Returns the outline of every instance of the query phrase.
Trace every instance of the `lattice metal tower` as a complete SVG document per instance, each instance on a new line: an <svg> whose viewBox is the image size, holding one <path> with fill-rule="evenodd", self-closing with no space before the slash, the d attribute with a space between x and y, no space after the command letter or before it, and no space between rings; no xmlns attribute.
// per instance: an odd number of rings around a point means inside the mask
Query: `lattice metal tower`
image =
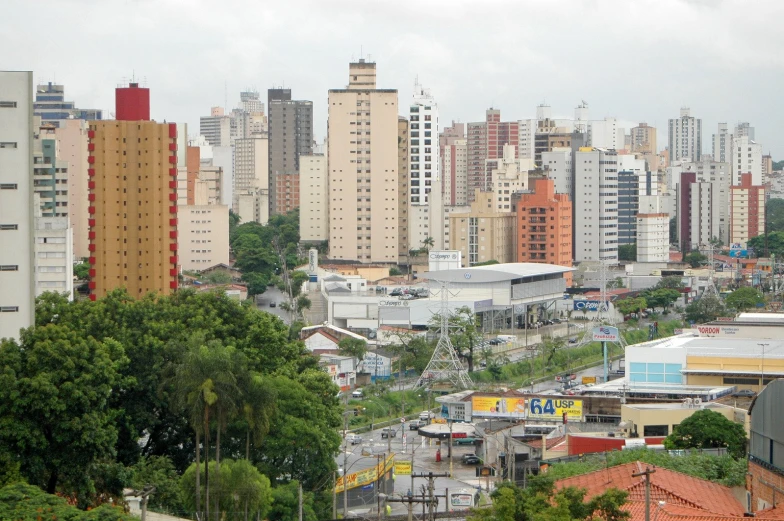
<svg viewBox="0 0 784 521"><path fill-rule="evenodd" d="M700 298L706 297L714 297L719 298L718 292L715 286L714 277L714 272L715 268L714 261L714 244L707 244L708 267L709 265L708 279L707 283L700 296Z"/></svg>
<svg viewBox="0 0 784 521"><path fill-rule="evenodd" d="M598 269L600 282L600 299L596 314L585 325L585 330L578 345L579 347L593 342L593 327L604 325L616 326L615 313L610 311L609 302L607 291L609 267L605 260L600 260ZM619 342L607 342L617 344L622 348L627 345L622 335L619 335Z"/></svg>
<svg viewBox="0 0 784 521"><path fill-rule="evenodd" d="M440 282L440 293L441 299L440 318L441 322L439 339L431 359L416 384L415 388L421 388L437 382L449 382L457 389L469 389L473 387L473 383L466 369L463 368L449 336L449 319L450 315L449 304L449 293L446 282Z"/></svg>

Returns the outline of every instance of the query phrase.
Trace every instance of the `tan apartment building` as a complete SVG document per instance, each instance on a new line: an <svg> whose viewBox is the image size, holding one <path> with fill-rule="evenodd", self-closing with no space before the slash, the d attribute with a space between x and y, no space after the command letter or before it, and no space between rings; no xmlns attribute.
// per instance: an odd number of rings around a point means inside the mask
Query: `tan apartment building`
<svg viewBox="0 0 784 521"><path fill-rule="evenodd" d="M129 88L117 88L117 121L91 121L88 133L89 219L90 280L91 299L101 298L114 288L125 287L132 297L141 297L150 292L168 294L177 287L177 124L149 121L149 91L131 82Z"/></svg>
<svg viewBox="0 0 784 521"><path fill-rule="evenodd" d="M449 215L450 227L450 249L461 251L469 266L493 260L503 263L515 262L516 212L498 211L495 207L495 194L491 192L485 192L475 189L474 200L470 206L470 211L466 213L460 213L456 212Z"/></svg>
<svg viewBox="0 0 784 521"><path fill-rule="evenodd" d="M397 263L400 244L399 206L404 203L399 192L399 155L398 94L396 89L376 89L376 63L361 61L349 64L349 85L344 89L329 90L328 122L329 242L331 258L366 263Z"/></svg>
<svg viewBox="0 0 784 521"><path fill-rule="evenodd" d="M752 185L752 173L743 173L740 177L740 184L730 186L730 243L746 245L749 239L764 234L765 228L765 185Z"/></svg>
<svg viewBox="0 0 784 521"><path fill-rule="evenodd" d="M275 212L279 214L285 214L300 207L300 179L298 171L297 173L289 173L283 174L279 173L275 175Z"/></svg>
<svg viewBox="0 0 784 521"><path fill-rule="evenodd" d="M59 148L59 156L68 166L68 212L73 233L73 254L76 259L85 259L90 256L88 248L89 243L88 234L88 165L87 161L88 153L88 128L87 121L74 119L72 120L63 120L60 127L55 130L55 135Z"/></svg>
<svg viewBox="0 0 784 521"><path fill-rule="evenodd" d="M200 271L215 265L229 263L229 210L227 205L204 205L191 205L178 207L179 262L182 269L188 271Z"/></svg>
<svg viewBox="0 0 784 521"><path fill-rule="evenodd" d="M498 211L515 211L515 206L511 199L515 193L519 193L528 189L528 170L533 168L533 161L530 159L517 159L516 145L504 145L503 150L503 156L498 165L492 172L492 189L496 196L495 206Z"/></svg>
<svg viewBox="0 0 784 521"><path fill-rule="evenodd" d="M398 226L399 230L398 237L398 263L403 264L403 256L408 256L409 237L408 235L410 223L409 206L406 196L408 192L409 176L409 164L408 160L409 140L409 122L403 117L398 117L398 192L400 196L398 207Z"/></svg>
<svg viewBox="0 0 784 521"><path fill-rule="evenodd" d="M300 160L300 180L299 184L300 192L300 238L301 242L315 243L328 240L329 234L327 168L327 159L325 155L301 155Z"/></svg>
<svg viewBox="0 0 784 521"><path fill-rule="evenodd" d="M233 205L234 211L242 216L242 222L254 221L265 225L269 219L270 204L269 149L267 136L263 134L254 134L249 137L234 140L234 168Z"/></svg>
<svg viewBox="0 0 784 521"><path fill-rule="evenodd" d="M639 123L639 125L630 129L630 138L631 144L630 151L639 159L643 159L647 162L649 171L656 172L660 166L659 153L657 149L657 132L655 127L651 127L646 123Z"/></svg>

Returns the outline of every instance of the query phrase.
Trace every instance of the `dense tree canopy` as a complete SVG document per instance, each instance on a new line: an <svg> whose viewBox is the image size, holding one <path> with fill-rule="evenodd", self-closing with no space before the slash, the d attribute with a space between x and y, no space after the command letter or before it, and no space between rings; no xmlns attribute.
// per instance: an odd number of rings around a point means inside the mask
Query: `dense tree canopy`
<svg viewBox="0 0 784 521"><path fill-rule="evenodd" d="M698 250L693 250L683 256L683 262L687 263L693 268L697 268L702 266L707 263L708 259L707 256L702 253Z"/></svg>
<svg viewBox="0 0 784 521"><path fill-rule="evenodd" d="M727 316L727 310L721 298L713 296L706 296L698 299L686 306L684 316L686 320L697 323L703 323L715 320L719 317Z"/></svg>
<svg viewBox="0 0 784 521"><path fill-rule="evenodd" d="M743 426L726 418L723 414L707 409L701 409L682 421L664 441L664 445L668 450L677 449L700 448L727 448L730 455L736 458L744 458L746 451L746 435Z"/></svg>
<svg viewBox="0 0 784 521"><path fill-rule="evenodd" d="M741 311L745 311L756 307L761 304L764 304L764 298L761 292L755 288L751 287L743 287L737 289L727 296L725 300L726 304L729 308L735 309Z"/></svg>
<svg viewBox="0 0 784 521"><path fill-rule="evenodd" d="M88 512L82 511L67 503L65 498L45 493L37 487L23 483L16 483L3 487L0 491L0 520L27 521L58 520L67 521L135 521L137 518L125 513L121 508L103 505Z"/></svg>
<svg viewBox="0 0 784 521"><path fill-rule="evenodd" d="M632 244L625 245L618 245L618 250L619 260L624 261L630 261L634 262L637 258L637 242Z"/></svg>
<svg viewBox="0 0 784 521"><path fill-rule="evenodd" d="M29 482L87 499L101 492L107 477L97 475L105 461L114 475L112 483L124 485L144 474L164 480L170 469L182 474L194 461L196 434L201 433L205 460L223 459L246 459L276 484L299 478L308 491L323 488L335 468L333 457L339 447L340 408L336 398L338 390L300 341L290 340L288 327L277 317L240 304L219 293L182 290L170 296L147 296L136 301L120 289L97 301L68 302L61 296L46 293L36 301L36 327L24 332L20 343L6 340L0 346L2 403L0 407L0 443ZM191 352L202 352L210 363L201 377L202 388L218 396L205 411L204 402L184 400L178 371ZM110 465L135 467L143 456L143 468L124 474ZM226 357L227 365L211 364ZM194 414L199 407L204 415Z"/></svg>

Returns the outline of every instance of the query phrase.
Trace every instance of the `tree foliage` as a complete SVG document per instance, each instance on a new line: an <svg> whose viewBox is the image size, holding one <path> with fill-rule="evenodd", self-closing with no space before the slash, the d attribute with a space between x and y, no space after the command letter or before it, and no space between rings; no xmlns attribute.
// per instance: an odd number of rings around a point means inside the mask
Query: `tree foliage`
<svg viewBox="0 0 784 521"><path fill-rule="evenodd" d="M643 297L635 297L633 298L628 298L617 301L614 304L617 310L624 315L640 312L640 311L648 308L647 300Z"/></svg>
<svg viewBox="0 0 784 521"><path fill-rule="evenodd" d="M86 262L81 262L83 263L74 264L73 269L73 275L79 280L88 280L89 276L90 264Z"/></svg>
<svg viewBox="0 0 784 521"><path fill-rule="evenodd" d="M27 521L58 520L67 521L136 521L134 517L124 512L121 508L104 505L86 512L68 504L65 498L43 492L40 488L24 483L14 483L0 489L0 520Z"/></svg>
<svg viewBox="0 0 784 521"><path fill-rule="evenodd" d="M715 320L719 317L727 316L727 310L721 298L714 296L706 296L698 299L686 306L684 318L688 321L696 323L703 323Z"/></svg>
<svg viewBox="0 0 784 521"><path fill-rule="evenodd" d="M632 244L624 245L618 245L618 250L619 260L624 261L629 261L633 262L637 260L637 242Z"/></svg>
<svg viewBox="0 0 784 521"><path fill-rule="evenodd" d="M743 287L737 289L727 296L725 300L727 307L741 311L745 311L756 307L760 304L764 304L764 298L761 292L755 288L751 287Z"/></svg>
<svg viewBox="0 0 784 521"><path fill-rule="evenodd" d="M451 313L448 320L450 338L455 349L459 357L467 361L469 373L474 371L475 353L476 346L479 344L482 338L481 326L479 323L479 318L468 306L463 306ZM441 314L434 314L429 323L431 330L439 330L441 326Z"/></svg>
<svg viewBox="0 0 784 521"><path fill-rule="evenodd" d="M744 428L741 424L731 421L721 414L707 409L701 409L682 421L664 441L664 446L669 449L708 448L727 448L730 455L736 458L745 458L747 440Z"/></svg>
<svg viewBox="0 0 784 521"><path fill-rule="evenodd" d="M693 250L683 256L683 262L687 263L693 268L697 268L702 266L706 264L708 260L707 256L703 254L698 250Z"/></svg>
<svg viewBox="0 0 784 521"><path fill-rule="evenodd" d="M770 224L767 240L767 248L769 254L775 254L778 260L784 256L784 227L772 232L773 228ZM753 249L757 256L764 256L765 252L765 234L748 239L747 247ZM782 225L784 225L784 218L782 218Z"/></svg>
<svg viewBox="0 0 784 521"><path fill-rule="evenodd" d="M368 350L367 343L365 340L347 336L339 341L338 346L338 350L339 354L356 358L359 364L365 357Z"/></svg>
<svg viewBox="0 0 784 521"><path fill-rule="evenodd" d="M643 295L648 305L652 308L662 308L665 310L679 299L682 293L674 289L661 288L661 289L646 290Z"/></svg>

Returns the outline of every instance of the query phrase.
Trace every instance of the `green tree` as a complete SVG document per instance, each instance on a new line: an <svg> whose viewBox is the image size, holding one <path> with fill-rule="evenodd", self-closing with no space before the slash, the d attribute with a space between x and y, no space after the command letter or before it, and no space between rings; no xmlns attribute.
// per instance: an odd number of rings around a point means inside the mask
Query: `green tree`
<svg viewBox="0 0 784 521"><path fill-rule="evenodd" d="M633 262L637 260L637 243L631 244L618 246L618 250L619 260L624 261L629 261Z"/></svg>
<svg viewBox="0 0 784 521"><path fill-rule="evenodd" d="M672 217L669 221L669 235L671 244L677 244L677 217Z"/></svg>
<svg viewBox="0 0 784 521"><path fill-rule="evenodd" d="M248 297L263 294L267 289L270 282L270 278L267 274L255 272L250 272L242 274L242 279L246 284L248 291Z"/></svg>
<svg viewBox="0 0 784 521"><path fill-rule="evenodd" d="M210 284L230 284L232 281L232 276L228 273L219 269L203 275L199 277L201 280Z"/></svg>
<svg viewBox="0 0 784 521"><path fill-rule="evenodd" d="M398 267L394 266L390 268L389 273L390 276L400 276L404 274Z"/></svg>
<svg viewBox="0 0 784 521"><path fill-rule="evenodd" d="M271 418L275 409L275 395L266 382L262 375L248 373L242 382L242 417L247 425L247 430L245 454L246 459L250 459L251 438L255 446L259 445L269 430Z"/></svg>
<svg viewBox="0 0 784 521"><path fill-rule="evenodd" d="M126 513L119 507L104 504L88 512L78 510L75 506L69 505L65 498L43 492L40 488L24 483L14 483L0 489L0 519L19 521L63 520L72 521L136 521L134 517Z"/></svg>
<svg viewBox="0 0 784 521"><path fill-rule="evenodd" d="M682 278L679 276L666 276L661 279L656 285L653 289L669 289L680 290L685 288Z"/></svg>
<svg viewBox="0 0 784 521"><path fill-rule="evenodd" d="M480 266L494 265L499 264L499 261L495 260L496 259L492 259L490 260L474 264L473 266L475 267Z"/></svg>
<svg viewBox="0 0 784 521"><path fill-rule="evenodd" d="M109 398L115 388L122 385L120 370L129 362L119 342L108 339L102 342L60 324L50 324L22 331L21 342L5 339L0 344L0 440L0 445L19 458L23 475L30 483L38 485L52 493L58 490L78 494L81 505L87 506L92 484L90 469L101 459L114 457L114 445L117 439L117 431L113 423L115 413L110 406Z"/></svg>
<svg viewBox="0 0 784 521"><path fill-rule="evenodd" d="M606 287L606 289L618 289L625 288L625 286L622 277L617 277L607 282Z"/></svg>
<svg viewBox="0 0 784 521"><path fill-rule="evenodd" d="M433 246L434 248L434 240L433 238L428 236L422 242L424 251L429 251Z"/></svg>
<svg viewBox="0 0 784 521"><path fill-rule="evenodd" d="M269 521L296 521L298 518L298 512L299 503L298 490L299 484L296 480L287 484L281 485L272 489L272 506L267 517ZM312 493L306 492L303 495L303 521L317 521L318 518L313 505L314 498Z"/></svg>
<svg viewBox="0 0 784 521"><path fill-rule="evenodd" d="M152 485L156 490L150 497L148 507L154 510L178 515L184 507L180 496L179 481L180 477L175 468L170 458L163 456L150 456L141 458L138 463L131 468L132 473L131 486L137 490L142 490L145 486Z"/></svg>
<svg viewBox="0 0 784 521"><path fill-rule="evenodd" d="M688 321L699 323L709 322L715 320L719 317L727 316L727 311L723 301L719 297L711 296L705 296L694 301L686 306L684 318Z"/></svg>
<svg viewBox="0 0 784 521"><path fill-rule="evenodd" d="M721 414L708 409L701 409L682 421L664 441L664 445L668 450L696 448L726 448L731 456L738 458L745 457L747 440L744 428L741 424L731 421Z"/></svg>
<svg viewBox="0 0 784 521"><path fill-rule="evenodd" d="M683 256L683 262L687 263L693 268L697 268L702 266L706 264L708 259L706 255L702 254L699 250L693 250Z"/></svg>
<svg viewBox="0 0 784 521"><path fill-rule="evenodd" d="M633 298L628 298L617 301L614 304L617 310L624 315L628 315L632 313L636 313L647 308L648 304L645 297L637 297Z"/></svg>
<svg viewBox="0 0 784 521"><path fill-rule="evenodd" d="M727 307L741 311L745 311L757 307L761 304L764 304L764 298L761 292L755 288L751 287L744 287L737 289L727 296L725 300Z"/></svg>
<svg viewBox="0 0 784 521"><path fill-rule="evenodd" d="M338 346L338 353L344 356L350 356L356 358L359 365L366 355L368 350L367 343L365 340L347 336L339 341Z"/></svg>
<svg viewBox="0 0 784 521"><path fill-rule="evenodd" d="M769 254L775 254L778 259L784 256L784 230L771 231L769 230L767 240L767 248ZM750 238L746 247L753 249L757 256L764 256L766 245L765 234Z"/></svg>
<svg viewBox="0 0 784 521"><path fill-rule="evenodd" d="M88 280L89 276L90 264L86 262L83 262L78 264L74 264L73 269L73 275L79 280Z"/></svg>
<svg viewBox="0 0 784 521"><path fill-rule="evenodd" d="M662 308L666 311L668 307L674 303L680 298L681 294L680 292L674 289L667 289L664 288L660 289L648 290L643 294L648 305L653 308Z"/></svg>

